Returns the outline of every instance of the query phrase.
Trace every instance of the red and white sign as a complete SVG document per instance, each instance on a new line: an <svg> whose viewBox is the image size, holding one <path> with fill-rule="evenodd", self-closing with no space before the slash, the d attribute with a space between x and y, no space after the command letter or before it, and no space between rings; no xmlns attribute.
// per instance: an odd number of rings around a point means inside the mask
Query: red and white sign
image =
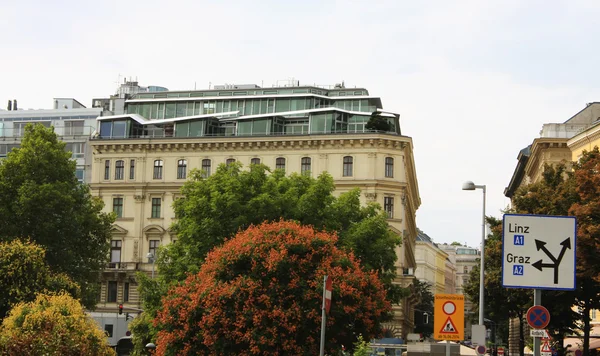
<svg viewBox="0 0 600 356"><path fill-rule="evenodd" d="M332 290L332 281L330 277L326 275L325 280L325 288L324 297L325 307L325 311L328 315L331 306Z"/></svg>
<svg viewBox="0 0 600 356"><path fill-rule="evenodd" d="M549 342L548 340L544 340L541 346L541 356L550 356L552 355L552 351L550 347Z"/></svg>
<svg viewBox="0 0 600 356"><path fill-rule="evenodd" d="M498 356L503 356L505 351L504 348L505 347L499 347L498 346L497 351Z"/></svg>

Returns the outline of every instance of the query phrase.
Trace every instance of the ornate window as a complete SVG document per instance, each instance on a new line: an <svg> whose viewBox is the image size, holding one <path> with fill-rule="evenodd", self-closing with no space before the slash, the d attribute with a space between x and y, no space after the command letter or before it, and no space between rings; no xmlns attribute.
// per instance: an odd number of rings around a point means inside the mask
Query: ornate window
<svg viewBox="0 0 600 356"><path fill-rule="evenodd" d="M135 160L131 159L133 160L130 160L130 166L129 175L129 179L131 180L135 179Z"/></svg>
<svg viewBox="0 0 600 356"><path fill-rule="evenodd" d="M236 160L232 158L226 160L226 165L228 166L236 162Z"/></svg>
<svg viewBox="0 0 600 356"><path fill-rule="evenodd" d="M385 196L387 197L384 197L384 210L387 214L389 219L390 218L393 218L394 204L394 197L389 196Z"/></svg>
<svg viewBox="0 0 600 356"><path fill-rule="evenodd" d="M109 180L110 178L110 160L105 160L105 167L104 176L104 180Z"/></svg>
<svg viewBox="0 0 600 356"><path fill-rule="evenodd" d="M154 163L153 179L162 179L163 169L163 161L161 160L155 160Z"/></svg>
<svg viewBox="0 0 600 356"><path fill-rule="evenodd" d="M202 177L204 178L208 178L211 174L211 160L209 159L203 159L202 162Z"/></svg>
<svg viewBox="0 0 600 356"><path fill-rule="evenodd" d="M353 174L353 157L349 156L345 156L344 158L343 156L343 176L346 177L351 177Z"/></svg>
<svg viewBox="0 0 600 356"><path fill-rule="evenodd" d="M113 211L117 216L117 218L122 218L123 212L123 198L117 197L119 198L113 198Z"/></svg>
<svg viewBox="0 0 600 356"><path fill-rule="evenodd" d="M257 165L261 163L261 162L260 158L252 158L251 160L251 164Z"/></svg>
<svg viewBox="0 0 600 356"><path fill-rule="evenodd" d="M179 159L181 160L178 160L177 173L177 179L186 179L187 169L187 160L183 159Z"/></svg>
<svg viewBox="0 0 600 356"><path fill-rule="evenodd" d="M390 157L386 157L385 160L385 177L387 177L392 178L394 174L394 159Z"/></svg>
<svg viewBox="0 0 600 356"><path fill-rule="evenodd" d="M124 161L122 160L118 160L116 161L115 170L115 180L123 180L124 178Z"/></svg>
<svg viewBox="0 0 600 356"><path fill-rule="evenodd" d="M161 216L161 198L152 198L152 203L151 218L160 218Z"/></svg>
<svg viewBox="0 0 600 356"><path fill-rule="evenodd" d="M311 158L309 157L303 157L301 160L301 173L304 174L310 174L311 168Z"/></svg>
<svg viewBox="0 0 600 356"><path fill-rule="evenodd" d="M286 160L285 158L281 157L280 157L276 159L276 169L280 169L285 170Z"/></svg>

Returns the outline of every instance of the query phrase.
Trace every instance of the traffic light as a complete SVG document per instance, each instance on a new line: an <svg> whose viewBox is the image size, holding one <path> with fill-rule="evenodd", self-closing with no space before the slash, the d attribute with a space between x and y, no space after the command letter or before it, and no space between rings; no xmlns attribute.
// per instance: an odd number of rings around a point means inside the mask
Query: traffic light
<svg viewBox="0 0 600 356"><path fill-rule="evenodd" d="M123 304L119 304L118 308L119 312L119 314L120 316L123 312Z"/></svg>
<svg viewBox="0 0 600 356"><path fill-rule="evenodd" d="M130 313L126 313L126 321L130 320L128 319L133 319L133 316L130 315Z"/></svg>

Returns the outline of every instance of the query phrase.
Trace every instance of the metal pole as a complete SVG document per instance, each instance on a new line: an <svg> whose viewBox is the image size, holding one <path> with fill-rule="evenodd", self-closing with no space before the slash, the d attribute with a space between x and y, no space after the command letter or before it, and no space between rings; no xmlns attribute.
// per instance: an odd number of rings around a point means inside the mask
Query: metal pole
<svg viewBox="0 0 600 356"><path fill-rule="evenodd" d="M326 287L327 276L324 276L323 287L322 308L322 317L321 330L320 351L320 356L324 356L325 335L326 319L325 305Z"/></svg>
<svg viewBox="0 0 600 356"><path fill-rule="evenodd" d="M481 255L480 262L480 277L479 300L479 325L484 325L484 261L485 239L485 235L486 217L485 213L486 207L486 184L481 186L475 186L477 187L481 187L483 191L483 205L482 228Z"/></svg>
<svg viewBox="0 0 600 356"><path fill-rule="evenodd" d="M445 353L446 351L445 355L447 356L450 356L450 341L448 340L446 340L446 346Z"/></svg>
<svg viewBox="0 0 600 356"><path fill-rule="evenodd" d="M155 262L153 257L152 262L152 279L154 279L154 264Z"/></svg>
<svg viewBox="0 0 600 356"><path fill-rule="evenodd" d="M541 355L540 344L541 339L538 337L534 337L533 339L534 343L533 348L534 356L539 356ZM542 290L538 289L534 289L534 305L541 305Z"/></svg>

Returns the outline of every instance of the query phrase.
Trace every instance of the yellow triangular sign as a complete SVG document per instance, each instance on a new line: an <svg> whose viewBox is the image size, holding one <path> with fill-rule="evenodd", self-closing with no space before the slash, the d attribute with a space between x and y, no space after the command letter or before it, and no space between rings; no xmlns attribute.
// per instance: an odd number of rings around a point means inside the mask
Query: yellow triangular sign
<svg viewBox="0 0 600 356"><path fill-rule="evenodd" d="M541 352L552 352L552 350L551 350L548 342L546 340L543 345L541 349Z"/></svg>
<svg viewBox="0 0 600 356"><path fill-rule="evenodd" d="M452 321L450 317L449 316L444 324L444 326L440 331L441 334L458 334L458 332Z"/></svg>

